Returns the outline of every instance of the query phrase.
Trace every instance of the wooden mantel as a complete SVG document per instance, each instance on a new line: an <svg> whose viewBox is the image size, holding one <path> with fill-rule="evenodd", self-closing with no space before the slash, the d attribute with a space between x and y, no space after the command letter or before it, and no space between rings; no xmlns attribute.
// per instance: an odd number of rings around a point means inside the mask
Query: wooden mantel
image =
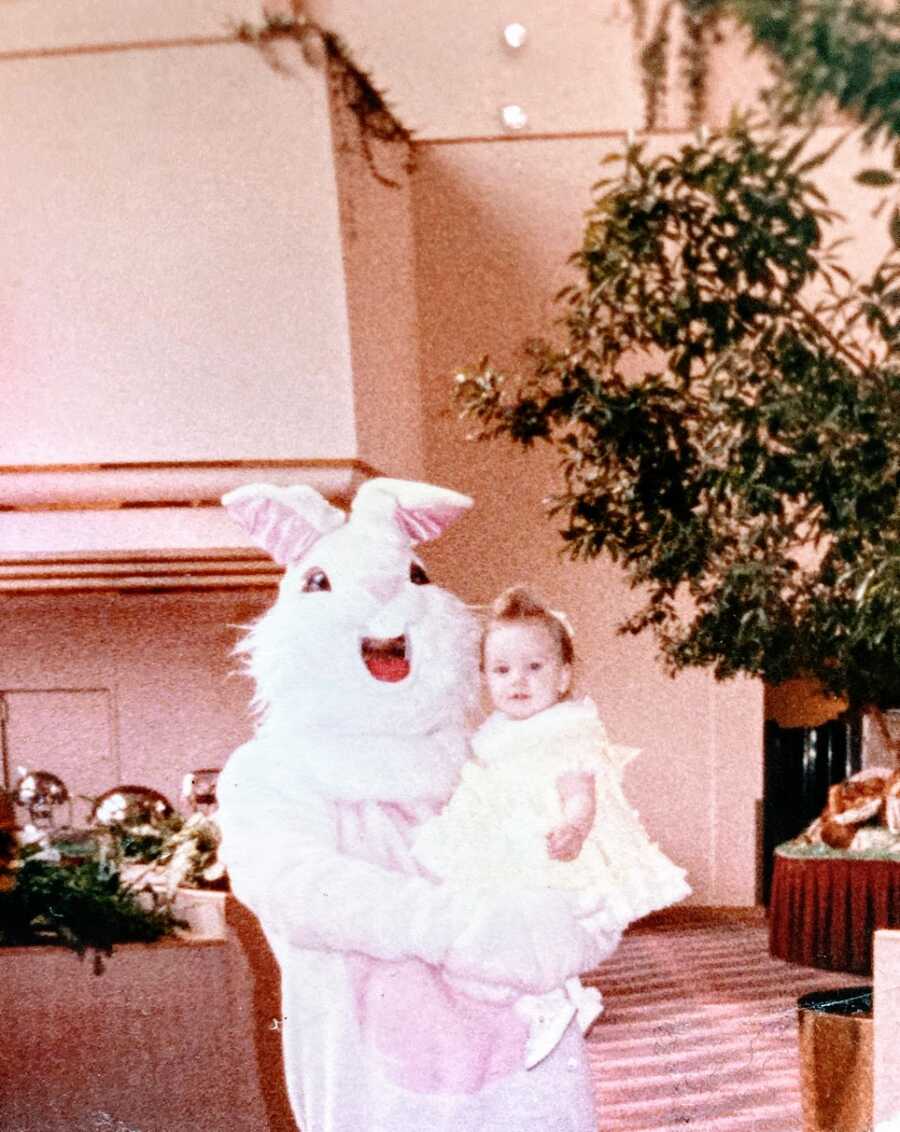
<svg viewBox="0 0 900 1132"><path fill-rule="evenodd" d="M242 531L222 509L218 500L228 491L253 481L282 485L306 483L340 506L348 501L360 484L378 472L361 460L279 460L120 464L28 467L0 467L0 594L96 590L165 590L172 589L273 588L282 573L270 558L249 544Z"/></svg>

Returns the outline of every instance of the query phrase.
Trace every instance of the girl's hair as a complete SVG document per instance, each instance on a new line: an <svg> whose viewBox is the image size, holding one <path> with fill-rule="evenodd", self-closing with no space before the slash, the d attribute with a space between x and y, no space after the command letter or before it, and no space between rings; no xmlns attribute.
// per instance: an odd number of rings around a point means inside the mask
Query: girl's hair
<svg viewBox="0 0 900 1132"><path fill-rule="evenodd" d="M482 640L482 664L483 660L483 642L492 628L499 624L528 623L539 623L545 626L556 642L563 663L568 666L573 665L575 660L573 634L562 615L553 611L524 586L513 586L502 592L491 605Z"/></svg>

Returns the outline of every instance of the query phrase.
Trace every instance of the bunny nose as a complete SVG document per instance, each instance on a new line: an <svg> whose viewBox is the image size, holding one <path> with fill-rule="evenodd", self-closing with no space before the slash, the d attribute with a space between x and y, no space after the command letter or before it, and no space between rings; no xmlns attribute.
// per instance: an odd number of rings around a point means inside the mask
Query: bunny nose
<svg viewBox="0 0 900 1132"><path fill-rule="evenodd" d="M387 603L400 592L402 585L402 579L394 575L370 577L363 582L364 588L377 600L382 603Z"/></svg>

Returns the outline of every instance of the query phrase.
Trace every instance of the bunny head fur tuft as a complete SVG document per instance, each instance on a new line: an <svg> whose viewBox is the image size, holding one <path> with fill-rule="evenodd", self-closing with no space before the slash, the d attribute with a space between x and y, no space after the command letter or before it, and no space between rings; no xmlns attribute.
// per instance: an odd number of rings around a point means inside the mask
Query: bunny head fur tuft
<svg viewBox="0 0 900 1132"><path fill-rule="evenodd" d="M252 626L237 650L256 686L255 704L262 728L284 734L296 733L298 726L327 727L339 734L416 735L459 725L476 698L478 633L476 621L459 599L431 582L413 545L436 537L471 506L469 498L436 486L379 477L360 487L348 517L308 486L285 488L256 484L237 489L222 498L227 511L286 569L275 604Z"/></svg>

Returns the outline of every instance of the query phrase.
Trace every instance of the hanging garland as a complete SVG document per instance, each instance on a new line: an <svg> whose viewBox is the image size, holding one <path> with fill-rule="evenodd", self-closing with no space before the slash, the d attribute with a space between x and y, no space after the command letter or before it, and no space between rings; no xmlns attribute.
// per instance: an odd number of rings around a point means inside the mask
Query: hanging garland
<svg viewBox="0 0 900 1132"><path fill-rule="evenodd" d="M683 10L682 24L683 34L680 52L681 76L687 91L687 110L688 124L692 127L697 127L704 123L708 116L709 80L709 59L712 48L722 40L720 25L722 13L722 0L682 0Z"/></svg>
<svg viewBox="0 0 900 1132"><path fill-rule="evenodd" d="M785 122L808 121L826 105L851 114L862 126L866 143L900 139L900 98L897 91L900 72L900 9L869 0L679 0L682 16L681 74L688 93L688 125L697 126L706 116L709 57L712 46L721 39L720 26L726 15L744 25L756 46L766 49L775 71L775 84L769 99L777 115ZM648 39L648 0L630 0L635 38L641 46L639 54L646 105L646 125L649 130L659 124L659 110L667 88L669 57L660 47L667 40L673 0L666 0Z"/></svg>
<svg viewBox="0 0 900 1132"><path fill-rule="evenodd" d="M293 0L291 14L267 14L262 25L240 24L236 33L238 40L258 48L272 68L280 73L291 73L274 48L278 41L292 41L297 44L308 61L313 62L323 53L332 94L349 112L355 124L358 148L371 174L379 183L392 188L400 188L400 182L382 172L377 163L373 144L402 144L406 150L405 171L410 174L416 165L412 132L399 121L369 74L357 65L341 38L305 14L301 0Z"/></svg>
<svg viewBox="0 0 900 1132"><path fill-rule="evenodd" d="M302 0L292 0L290 14L267 12L261 24L242 23L237 29L237 39L258 48L275 71L291 73L274 47L280 40L296 42L308 62L314 63L323 56L332 93L348 111L356 126L356 144L372 176L381 184L398 189L401 183L378 168L374 145L399 143L406 148L405 172L411 173L416 165L413 133L397 118L369 73L358 66L343 40L304 12ZM680 74L687 91L687 124L695 128L707 118L710 49L720 40L719 26L727 0L680 0L682 31L679 53ZM671 19L677 0L665 0L648 36L649 0L629 0L635 39L639 45L638 57L645 108L645 128L650 131L662 125L670 82Z"/></svg>
<svg viewBox="0 0 900 1132"><path fill-rule="evenodd" d="M296 42L308 62L314 63L323 55L332 93L348 110L356 126L356 144L370 172L378 182L396 189L401 185L378 167L373 145L401 143L406 149L405 172L413 172L416 163L413 133L399 121L369 73L358 66L343 40L304 12L302 0L293 0L290 14L267 13L261 24L242 23L237 29L237 38L260 49L270 66L280 73L291 73L275 49L279 40ZM707 116L710 49L720 40L719 26L726 0L680 0L682 32L679 54L681 77L687 91L688 126L703 124ZM645 108L645 128L650 131L661 125L670 84L671 22L676 0L664 2L648 36L649 0L629 0L635 39L639 45L638 57Z"/></svg>
<svg viewBox="0 0 900 1132"><path fill-rule="evenodd" d="M708 102L709 61L712 47L721 40L720 25L723 9L723 0L681 0L681 45L679 50L680 76L687 92L687 124L692 127L700 126L707 118ZM630 0L634 35L640 47L638 57L645 108L645 129L652 130L664 124L664 108L670 85L670 56L672 15L675 5L674 0L664 0L649 36L647 32L648 17L647 0Z"/></svg>
<svg viewBox="0 0 900 1132"><path fill-rule="evenodd" d="M661 124L661 112L664 106L669 87L668 63L670 40L669 25L672 7L672 0L667 0L663 5L650 37L644 44L639 54L641 74L641 83L644 95L645 119L645 128L650 131Z"/></svg>
<svg viewBox="0 0 900 1132"><path fill-rule="evenodd" d="M721 23L726 14L744 23L756 43L769 49L778 60L780 72L776 93L782 95L781 113L801 117L828 96L865 122L868 141L877 135L900 136L900 119L893 94L900 58L900 14L880 9L869 0L664 0L648 35L650 0L629 0L645 107L645 129L652 130L663 124L665 103L670 86L671 22L677 1L681 15L680 76L687 93L687 126L700 126L708 116L709 59L712 49L721 39ZM382 184L399 188L398 181L379 170L372 145L399 143L406 147L406 172L414 170L415 154L412 132L399 121L369 74L356 64L342 39L303 12L303 0L292 0L290 14L267 14L260 26L244 23L237 30L237 39L260 48L274 70L288 70L273 48L277 40L294 40L310 62L323 53L332 91L347 108L356 125L356 143L372 175Z"/></svg>
<svg viewBox="0 0 900 1132"><path fill-rule="evenodd" d="M647 0L629 0L629 5L631 9L635 37L639 42L643 40L646 32L647 10Z"/></svg>

